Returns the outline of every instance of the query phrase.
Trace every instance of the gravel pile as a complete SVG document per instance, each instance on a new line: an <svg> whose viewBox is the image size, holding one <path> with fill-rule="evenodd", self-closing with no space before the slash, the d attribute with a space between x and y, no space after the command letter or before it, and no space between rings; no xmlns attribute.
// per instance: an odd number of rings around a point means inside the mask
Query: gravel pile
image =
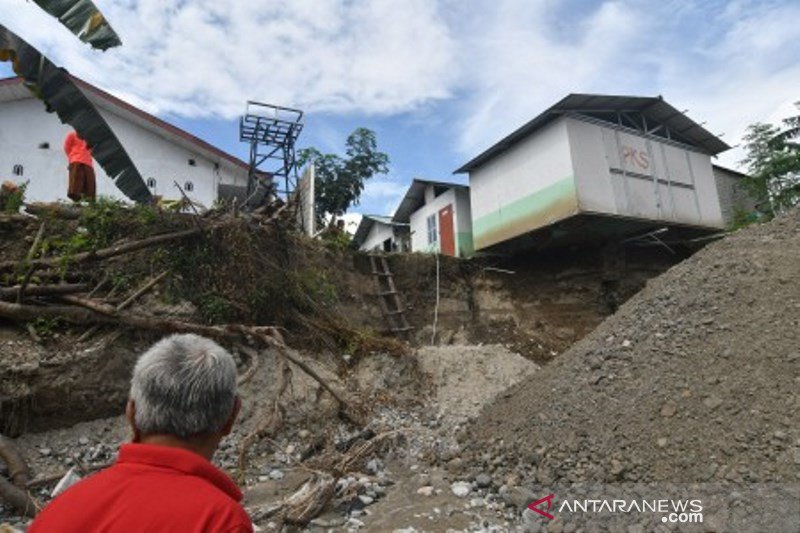
<svg viewBox="0 0 800 533"><path fill-rule="evenodd" d="M800 478L800 242L800 210L796 210L770 223L743 230L711 245L654 280L580 343L487 407L469 429L463 441L467 447L465 458L476 472L486 472L501 483L507 478L510 485L591 482L751 483L760 482L796 483Z"/></svg>

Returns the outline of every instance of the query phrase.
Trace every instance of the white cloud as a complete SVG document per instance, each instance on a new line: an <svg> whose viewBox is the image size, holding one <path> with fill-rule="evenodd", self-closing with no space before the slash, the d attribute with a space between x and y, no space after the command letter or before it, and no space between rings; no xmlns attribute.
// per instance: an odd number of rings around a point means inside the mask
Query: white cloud
<svg viewBox="0 0 800 533"><path fill-rule="evenodd" d="M725 133L723 139L732 145L739 143L747 125L757 121L776 121L797 110L790 104L800 99L800 64L795 60L800 54L800 4L789 2L767 2L733 1L721 7L712 3L679 1L657 3L640 0L607 1L588 11L585 3L576 4L571 12L557 12L553 3L524 0L498 0L492 16L463 14L481 21L480 31L471 34L471 76L466 79L468 96L463 103L464 121L457 147L466 158L472 157L571 92L593 92L615 94L660 95L680 109L690 108L689 115L715 133ZM740 148L722 154L721 163L736 166L742 155Z"/></svg>
<svg viewBox="0 0 800 533"><path fill-rule="evenodd" d="M791 0L708 2L700 0L607 0L603 2L532 0L405 0L294 0L290 2L250 2L243 0L95 0L124 39L124 46L102 54L89 49L32 3L0 0L5 24L77 74L150 111L161 114L238 117L247 98L299 107L317 113L418 114L426 120L457 116L441 130L454 132L452 146L465 158L471 157L571 92L661 95L724 138L729 144L737 144L749 122L777 120L795 111L791 104L800 98L800 4ZM398 191L383 197L389 185L373 180L365 192L365 202L399 198ZM720 159L733 166L742 154L735 149ZM453 101L455 106L435 106L443 101Z"/></svg>
<svg viewBox="0 0 800 533"><path fill-rule="evenodd" d="M408 183L390 174L384 175L376 176L366 182L364 190L361 196L360 205L352 209L366 214L391 215L394 213L400 201L405 194L408 188Z"/></svg>
<svg viewBox="0 0 800 533"><path fill-rule="evenodd" d="M342 0L294 0L290 2L265 2L197 0L190 2L174 0L106 0L97 2L123 40L123 46L100 54L74 39L64 28L33 4L10 0L0 0L0 12L4 12L4 23L75 74L138 103L154 113L173 113L192 117L214 115L232 118L239 115L248 99L304 108L309 111L358 112L387 114L411 110L432 101L448 97L452 78L447 72L454 52L454 43L434 3L424 0L354 2Z"/></svg>

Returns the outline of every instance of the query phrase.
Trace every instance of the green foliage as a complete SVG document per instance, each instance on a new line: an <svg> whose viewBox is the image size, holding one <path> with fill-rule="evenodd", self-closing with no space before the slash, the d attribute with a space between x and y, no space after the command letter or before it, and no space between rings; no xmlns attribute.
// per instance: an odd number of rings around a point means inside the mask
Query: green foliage
<svg viewBox="0 0 800 533"><path fill-rule="evenodd" d="M735 207L733 218L731 225L730 230L734 231L743 228L760 220L759 214L740 207Z"/></svg>
<svg viewBox="0 0 800 533"><path fill-rule="evenodd" d="M26 190L29 184L29 180L17 186L17 190L9 194L2 203L2 207L4 212L12 214L18 213L24 203Z"/></svg>
<svg viewBox="0 0 800 533"><path fill-rule="evenodd" d="M743 179L743 184L757 201L759 209L769 218L799 203L800 199L800 137L800 116L785 120L782 128L770 124L758 123L750 125L744 138L746 156L743 161L748 167L748 177Z"/></svg>
<svg viewBox="0 0 800 533"><path fill-rule="evenodd" d="M322 241L329 249L337 251L344 251L350 247L352 240L352 236L345 231L341 231L337 228L333 228L325 231L320 235Z"/></svg>
<svg viewBox="0 0 800 533"><path fill-rule="evenodd" d="M377 174L385 174L388 170L389 158L387 154L378 151L375 133L365 128L357 128L346 140L345 158L335 154L324 154L312 147L300 150L298 160L300 167L310 162L315 165L315 204L317 216L323 219L329 214L338 217L345 213L350 206L358 205L366 180Z"/></svg>
<svg viewBox="0 0 800 533"><path fill-rule="evenodd" d="M107 246L120 237L124 231L120 222L123 213L126 208L125 204L118 200L112 198L100 196L95 202L91 203L83 210L81 218L81 225L87 229L91 246L97 248Z"/></svg>
<svg viewBox="0 0 800 533"><path fill-rule="evenodd" d="M30 323L38 335L43 338L51 337L57 332L63 329L64 323L59 317L38 317Z"/></svg>
<svg viewBox="0 0 800 533"><path fill-rule="evenodd" d="M218 324L228 322L233 314L233 309L230 303L227 299L214 292L208 292L201 295L197 300L198 311L203 320L209 324Z"/></svg>

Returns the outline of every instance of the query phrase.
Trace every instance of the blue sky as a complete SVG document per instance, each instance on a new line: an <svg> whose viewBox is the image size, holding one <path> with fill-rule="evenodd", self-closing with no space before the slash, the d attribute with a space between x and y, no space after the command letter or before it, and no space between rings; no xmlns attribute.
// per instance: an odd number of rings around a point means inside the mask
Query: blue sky
<svg viewBox="0 0 800 533"><path fill-rule="evenodd" d="M122 38L123 46L101 54L82 44L30 1L0 0L0 21L71 72L243 158L247 148L238 142L237 119L248 99L301 108L308 114L299 146L315 146L324 151L341 151L346 136L359 125L376 131L380 148L391 156L390 174L371 180L355 212L390 213L413 177L461 181L466 178L450 175L454 169L568 93L589 92L662 96L732 144L737 144L749 122L776 121L796 111L792 104L800 99L800 5L797 1L501 0L296 0L289 2L230 0L95 0ZM743 154L737 148L721 156L718 163L735 167ZM0 75L9 75L8 67L0 63Z"/></svg>

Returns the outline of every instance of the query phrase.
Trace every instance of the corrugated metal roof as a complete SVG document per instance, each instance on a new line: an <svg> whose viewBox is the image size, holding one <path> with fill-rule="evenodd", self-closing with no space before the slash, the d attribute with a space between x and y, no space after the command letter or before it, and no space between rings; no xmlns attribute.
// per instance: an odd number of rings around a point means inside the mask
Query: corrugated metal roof
<svg viewBox="0 0 800 533"><path fill-rule="evenodd" d="M653 97L588 94L571 94L566 97L459 168L454 173L468 172L498 155L558 117L570 112L636 111L653 120L665 125L697 148L713 156L731 148L726 143L665 101L661 96Z"/></svg>
<svg viewBox="0 0 800 533"><path fill-rule="evenodd" d="M411 214L416 211L426 203L424 198L425 188L429 185L450 188L468 189L467 185L448 182L435 181L415 178L412 182L404 197L401 201L392 218L393 221L399 223L409 223Z"/></svg>

